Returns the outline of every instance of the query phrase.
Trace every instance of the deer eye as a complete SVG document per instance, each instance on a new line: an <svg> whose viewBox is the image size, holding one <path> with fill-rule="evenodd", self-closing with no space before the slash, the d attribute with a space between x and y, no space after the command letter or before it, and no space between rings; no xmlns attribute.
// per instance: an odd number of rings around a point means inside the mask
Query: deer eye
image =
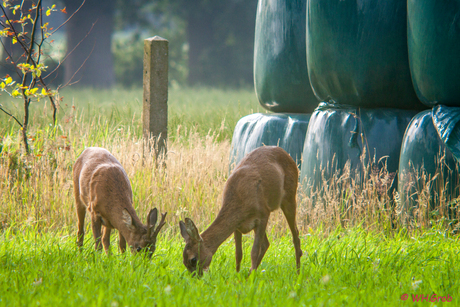
<svg viewBox="0 0 460 307"><path fill-rule="evenodd" d="M137 247L137 252L139 252L143 249L140 247L141 246Z"/></svg>
<svg viewBox="0 0 460 307"><path fill-rule="evenodd" d="M195 256L194 258L190 259L190 262L191 266L195 267L197 263L197 260Z"/></svg>

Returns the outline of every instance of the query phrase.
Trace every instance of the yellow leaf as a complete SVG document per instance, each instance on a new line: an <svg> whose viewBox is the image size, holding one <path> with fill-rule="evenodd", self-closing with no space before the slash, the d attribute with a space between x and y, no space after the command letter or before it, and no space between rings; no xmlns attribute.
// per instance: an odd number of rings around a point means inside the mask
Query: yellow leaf
<svg viewBox="0 0 460 307"><path fill-rule="evenodd" d="M45 88L42 88L41 94L45 96L46 94L47 96L47 90L46 92Z"/></svg>
<svg viewBox="0 0 460 307"><path fill-rule="evenodd" d="M30 89L30 93L33 95L38 91L38 88L36 87L32 89Z"/></svg>
<svg viewBox="0 0 460 307"><path fill-rule="evenodd" d="M17 41L16 37L13 37L12 40L12 44L16 44L17 42Z"/></svg>
<svg viewBox="0 0 460 307"><path fill-rule="evenodd" d="M12 92L12 96L15 97L19 96L20 94L18 90L16 89Z"/></svg>
<svg viewBox="0 0 460 307"><path fill-rule="evenodd" d="M51 11L50 7L46 12L46 16L50 16L51 12Z"/></svg>
<svg viewBox="0 0 460 307"><path fill-rule="evenodd" d="M11 83L13 82L11 81L13 81L11 77L8 77L5 81L7 85Z"/></svg>

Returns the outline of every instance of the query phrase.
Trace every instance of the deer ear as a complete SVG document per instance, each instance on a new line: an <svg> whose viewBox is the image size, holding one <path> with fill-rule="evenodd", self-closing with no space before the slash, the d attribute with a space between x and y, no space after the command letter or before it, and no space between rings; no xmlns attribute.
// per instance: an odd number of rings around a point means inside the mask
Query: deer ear
<svg viewBox="0 0 460 307"><path fill-rule="evenodd" d="M148 228L154 227L156 225L158 217L158 212L157 208L155 208L151 210L148 215L148 219L147 222Z"/></svg>
<svg viewBox="0 0 460 307"><path fill-rule="evenodd" d="M194 241L198 242L202 241L202 239L197 228L192 220L188 218L186 218L185 221L185 227L188 234Z"/></svg>
<svg viewBox="0 0 460 307"><path fill-rule="evenodd" d="M135 228L135 226L132 217L129 212L125 209L123 209L122 214L122 219L125 224L130 230L134 230Z"/></svg>
<svg viewBox="0 0 460 307"><path fill-rule="evenodd" d="M190 241L190 237L188 233L187 232L185 224L183 221L180 221L179 223L180 231L182 236L186 242L186 243Z"/></svg>

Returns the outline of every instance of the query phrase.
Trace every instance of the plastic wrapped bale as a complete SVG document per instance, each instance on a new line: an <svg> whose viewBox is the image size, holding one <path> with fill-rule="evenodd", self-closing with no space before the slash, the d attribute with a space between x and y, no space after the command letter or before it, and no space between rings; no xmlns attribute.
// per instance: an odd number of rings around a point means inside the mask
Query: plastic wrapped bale
<svg viewBox="0 0 460 307"><path fill-rule="evenodd" d="M310 113L318 106L318 101L312 91L308 76L306 60L306 0L259 0L258 5L256 19L254 51L254 78L256 94L260 103L265 109L275 112L302 113Z"/></svg>
<svg viewBox="0 0 460 307"><path fill-rule="evenodd" d="M230 155L230 169L233 169L235 165L239 163L244 156L253 150L257 148L265 145L269 146L274 145L281 147L288 152L299 166L302 153L305 136L311 114L267 114L255 113L244 117L239 120L235 128L232 141L232 147Z"/></svg>
<svg viewBox="0 0 460 307"><path fill-rule="evenodd" d="M417 93L422 102L431 107L438 104L453 106L460 106L460 24L459 20L460 10L460 2L456 0L437 1L433 0L409 0L407 4L408 8L408 41L409 59L413 83Z"/></svg>
<svg viewBox="0 0 460 307"><path fill-rule="evenodd" d="M377 0L347 1L327 0L310 0L307 12L307 57L308 71L312 87L317 97L322 101L341 104L345 104L367 108L376 108L381 107L416 110L421 110L425 107L418 99L412 85L408 60L407 49L406 1L394 0L381 1Z"/></svg>
<svg viewBox="0 0 460 307"><path fill-rule="evenodd" d="M417 111L380 108L381 109L363 109L350 106L343 106L339 109L337 105L322 103L311 117L304 145L300 178L303 191L307 196L336 184L336 179L342 176L345 169L353 180L359 179L362 174L369 171L380 171L384 168L390 179L388 190L392 186L395 173L398 168L401 143L406 127ZM361 183L353 181L356 185Z"/></svg>
<svg viewBox="0 0 460 307"><path fill-rule="evenodd" d="M413 218L420 221L427 221L435 215L448 216L448 209L450 201L459 196L459 187L458 164L450 151L439 136L433 123L437 121L439 125L442 121L442 113L433 117L432 110L426 110L414 116L407 129L402 143L399 166L399 176L398 189L399 199L398 210L404 223ZM441 129L448 139L446 130ZM456 137L451 134L451 139Z"/></svg>
<svg viewBox="0 0 460 307"><path fill-rule="evenodd" d="M460 107L449 107L440 105L433 108L432 112L433 122L437 132L442 141L452 153L455 158L460 162L460 124L459 126L460 118Z"/></svg>

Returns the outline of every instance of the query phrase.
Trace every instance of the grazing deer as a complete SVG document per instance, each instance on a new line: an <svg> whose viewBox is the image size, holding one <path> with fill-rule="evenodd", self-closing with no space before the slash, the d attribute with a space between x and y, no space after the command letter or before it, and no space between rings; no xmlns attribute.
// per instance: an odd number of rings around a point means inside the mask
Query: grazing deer
<svg viewBox="0 0 460 307"><path fill-rule="evenodd" d="M186 243L183 253L183 263L191 273L197 270L200 276L208 269L214 254L220 245L233 233L236 250L236 271L239 272L242 258L242 235L254 229L254 242L251 253L251 271L257 269L269 246L269 242L266 233L266 229L270 213L275 210L281 208L288 222L292 234L295 251L297 272L300 268L300 258L302 254L300 244L299 233L296 223L296 193L298 181L298 169L294 161L287 152L281 148L273 146L265 146L256 149L247 155L236 167L226 182L223 193L223 205L214 222L200 235L195 225L191 219L187 218L179 223L181 234Z"/></svg>
<svg viewBox="0 0 460 307"><path fill-rule="evenodd" d="M165 223L166 212L162 216L158 227L154 229L158 216L158 210L155 208L150 211L147 218L147 225L142 224L133 207L133 195L130 183L126 173L116 158L104 148L91 147L84 150L75 163L73 171L74 192L78 222L77 246L82 247L84 239L84 221L87 209L90 213L92 230L96 242L95 246L96 250L101 250L101 225L105 226L102 235L102 243L107 253L110 245L110 234L113 227L119 231L119 247L123 253L126 249L126 240L134 253L148 247L149 257L155 252L157 235Z"/></svg>

